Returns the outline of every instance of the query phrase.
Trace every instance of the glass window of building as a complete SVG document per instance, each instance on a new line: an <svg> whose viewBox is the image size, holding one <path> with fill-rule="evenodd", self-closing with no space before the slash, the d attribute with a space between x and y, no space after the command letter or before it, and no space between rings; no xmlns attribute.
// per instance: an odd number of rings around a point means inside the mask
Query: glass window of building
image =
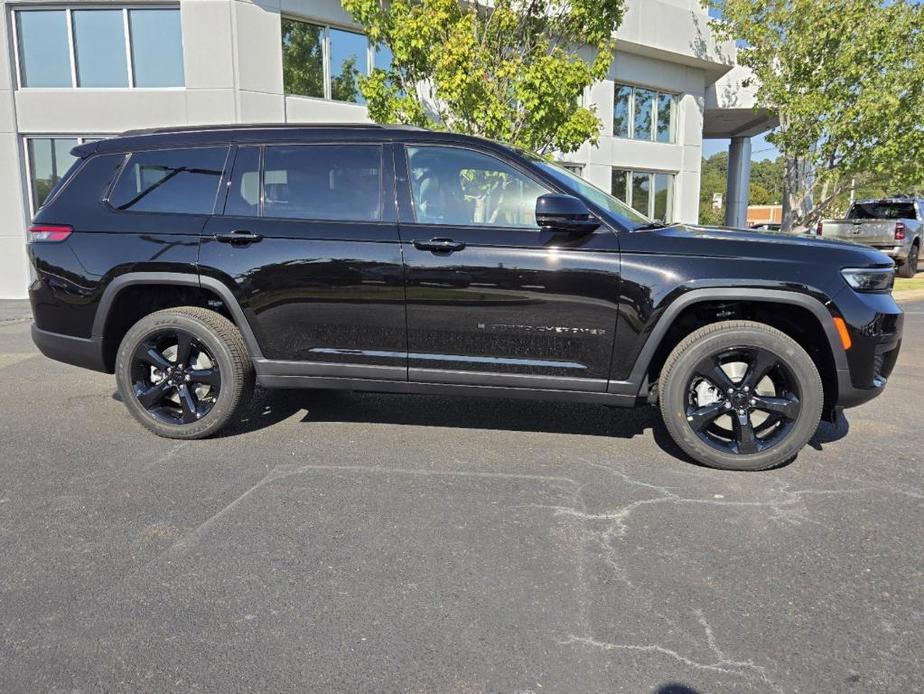
<svg viewBox="0 0 924 694"><path fill-rule="evenodd" d="M33 10L15 12L21 87L72 87L70 52L68 37L68 18L65 10Z"/></svg>
<svg viewBox="0 0 924 694"><path fill-rule="evenodd" d="M72 10L72 16L77 79L77 87L129 87L129 80L125 44L124 19L122 10L91 10Z"/></svg>
<svg viewBox="0 0 924 694"><path fill-rule="evenodd" d="M78 144L78 137L63 138L27 138L26 144L29 172L29 181L31 200L33 212L38 210L47 198L50 192L76 159L70 154L70 150Z"/></svg>
<svg viewBox="0 0 924 694"><path fill-rule="evenodd" d="M613 115L613 132L615 137L670 143L676 142L677 96L648 89L615 84Z"/></svg>
<svg viewBox="0 0 924 694"><path fill-rule="evenodd" d="M673 212L672 208L673 200L674 174L613 169L611 193L640 213L651 219L671 223Z"/></svg>
<svg viewBox="0 0 924 694"><path fill-rule="evenodd" d="M131 39L132 70L136 87L151 88L179 87L184 85L184 70L180 16L179 11L170 9L133 9L128 12Z"/></svg>
<svg viewBox="0 0 924 694"><path fill-rule="evenodd" d="M282 18L283 75L284 89L287 94L314 97L361 104L365 103L359 88L360 78L369 75L374 68L389 69L392 59L392 53L384 46L374 49L365 35L347 30L314 24L289 18Z"/></svg>
<svg viewBox="0 0 924 694"><path fill-rule="evenodd" d="M159 8L133 9L114 7L110 8L38 10L32 9L14 10L20 87L25 88L117 88L182 87L184 83L180 12L178 8Z"/></svg>

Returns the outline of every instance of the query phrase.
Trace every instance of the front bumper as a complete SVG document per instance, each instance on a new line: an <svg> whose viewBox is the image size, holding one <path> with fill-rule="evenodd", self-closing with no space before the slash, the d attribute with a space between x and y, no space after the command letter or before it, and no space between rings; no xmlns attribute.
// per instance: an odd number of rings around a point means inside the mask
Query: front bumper
<svg viewBox="0 0 924 694"><path fill-rule="evenodd" d="M893 370L901 348L904 314L890 294L871 294L858 293L849 288L836 295L834 303L837 312L845 319L852 342L851 348L845 352L846 359L837 367L838 388L837 407L842 408L854 407L873 399L883 391Z"/></svg>

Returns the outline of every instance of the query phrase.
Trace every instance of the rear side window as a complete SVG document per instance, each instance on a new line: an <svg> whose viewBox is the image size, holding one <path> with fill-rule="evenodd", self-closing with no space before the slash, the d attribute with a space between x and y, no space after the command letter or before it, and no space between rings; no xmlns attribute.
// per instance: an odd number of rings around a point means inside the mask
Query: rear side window
<svg viewBox="0 0 924 694"><path fill-rule="evenodd" d="M379 221L381 217L381 147L377 145L294 145L290 146L267 146L264 151L263 180L263 215L267 217L323 220ZM235 185L241 185L240 197L247 201L252 199L253 184L247 181L246 173L242 173L240 181L232 183L232 194Z"/></svg>
<svg viewBox="0 0 924 694"><path fill-rule="evenodd" d="M857 203L852 206L849 211L847 217L849 219L916 219L915 205L911 202L884 202Z"/></svg>
<svg viewBox="0 0 924 694"><path fill-rule="evenodd" d="M148 151L132 154L110 195L109 202L114 208L125 211L200 214L212 214L227 153L227 147L213 147Z"/></svg>

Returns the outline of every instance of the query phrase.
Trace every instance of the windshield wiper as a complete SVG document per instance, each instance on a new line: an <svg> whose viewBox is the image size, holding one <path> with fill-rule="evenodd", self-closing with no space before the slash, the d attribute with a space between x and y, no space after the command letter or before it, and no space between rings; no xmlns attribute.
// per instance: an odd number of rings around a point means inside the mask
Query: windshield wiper
<svg viewBox="0 0 924 694"><path fill-rule="evenodd" d="M646 230L651 230L656 229L665 228L669 225L661 222L653 221L633 228L633 231Z"/></svg>

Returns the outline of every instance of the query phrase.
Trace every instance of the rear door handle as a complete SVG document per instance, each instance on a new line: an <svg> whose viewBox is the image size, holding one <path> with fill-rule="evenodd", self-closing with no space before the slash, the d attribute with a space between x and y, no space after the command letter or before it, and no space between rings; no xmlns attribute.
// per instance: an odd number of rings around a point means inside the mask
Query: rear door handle
<svg viewBox="0 0 924 694"><path fill-rule="evenodd" d="M415 240L411 243L419 250L428 251L435 253L449 253L465 249L465 243L446 238L434 238L427 241L419 240Z"/></svg>
<svg viewBox="0 0 924 694"><path fill-rule="evenodd" d="M263 235L244 230L236 230L226 233L218 233L213 236L219 242L235 244L246 244L259 242L263 239Z"/></svg>

